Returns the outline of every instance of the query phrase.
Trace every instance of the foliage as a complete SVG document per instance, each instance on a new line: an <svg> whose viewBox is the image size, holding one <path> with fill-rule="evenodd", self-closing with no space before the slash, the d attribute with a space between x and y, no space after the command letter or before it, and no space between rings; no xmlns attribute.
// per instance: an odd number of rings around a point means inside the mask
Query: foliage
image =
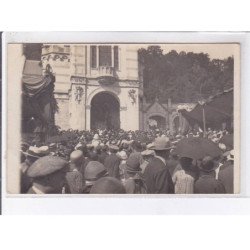
<svg viewBox="0 0 250 250"><path fill-rule="evenodd" d="M215 59L211 60L208 54L201 53L185 52L184 51L177 53L174 49L165 55L159 46L150 46L146 49L139 49L139 61L143 67L143 73L144 95L147 102L153 102L157 96L161 102L166 103L168 98L171 98L173 102L197 102L199 99L208 97L231 87L233 87L233 83L234 61L233 56L223 60Z"/></svg>

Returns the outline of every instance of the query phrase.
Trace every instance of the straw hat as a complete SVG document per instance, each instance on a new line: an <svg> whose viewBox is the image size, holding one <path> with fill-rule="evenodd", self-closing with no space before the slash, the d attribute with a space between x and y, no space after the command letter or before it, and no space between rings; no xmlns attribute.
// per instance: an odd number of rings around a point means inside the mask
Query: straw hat
<svg viewBox="0 0 250 250"><path fill-rule="evenodd" d="M152 149L157 150L169 150L173 148L170 143L170 141L168 137L160 137L156 138L154 142L154 147L153 145Z"/></svg>
<svg viewBox="0 0 250 250"><path fill-rule="evenodd" d="M26 152L22 152L27 156L31 156L32 157L39 158L45 156L49 154L49 148L48 146L44 146L40 147L30 146L28 150Z"/></svg>

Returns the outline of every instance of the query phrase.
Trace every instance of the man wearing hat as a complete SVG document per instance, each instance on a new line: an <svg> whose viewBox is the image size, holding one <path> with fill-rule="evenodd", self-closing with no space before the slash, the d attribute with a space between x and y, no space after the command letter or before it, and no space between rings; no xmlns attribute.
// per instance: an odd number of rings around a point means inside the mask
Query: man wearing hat
<svg viewBox="0 0 250 250"><path fill-rule="evenodd" d="M169 139L166 137L159 137L155 139L154 144L153 150L155 151L155 155L149 163L145 169L144 174L144 178L147 188L147 193L153 194L156 193L163 193L165 194L170 193L174 193L174 187L172 179L167 166L166 165L166 161L169 155L169 153L172 148Z"/></svg>
<svg viewBox="0 0 250 250"><path fill-rule="evenodd" d="M104 165L97 161L90 161L87 165L85 169L84 175L85 179L85 186L84 193L89 193L91 188L97 180L103 177L108 176L108 174L107 170L104 166Z"/></svg>
<svg viewBox="0 0 250 250"><path fill-rule="evenodd" d="M195 182L194 187L194 193L201 194L212 194L217 193L221 194L226 193L225 187L221 181L216 179L216 175L215 170L218 166L218 164L216 160L209 156L205 156L202 160L200 164L200 174L199 179Z"/></svg>
<svg viewBox="0 0 250 250"><path fill-rule="evenodd" d="M110 155L106 157L105 162L104 160L104 165L107 170L109 174L109 176L119 179L120 178L119 171L119 167L121 159L117 156L117 153L119 149L117 145L115 145L111 144L110 146L109 144Z"/></svg>
<svg viewBox="0 0 250 250"><path fill-rule="evenodd" d="M154 143L151 143L146 146L146 150L142 151L141 153L143 160L143 161L140 166L141 170L142 175L143 174L149 162L151 161L155 154L153 149L152 149L154 145L152 144Z"/></svg>
<svg viewBox="0 0 250 250"><path fill-rule="evenodd" d="M221 166L219 171L218 178L223 184L225 186L226 192L226 193L231 194L235 193L234 192L234 150L232 150L228 153L226 162Z"/></svg>
<svg viewBox="0 0 250 250"><path fill-rule="evenodd" d="M111 177L103 177L98 180L97 180L93 186L90 191L90 194L125 194L126 192L124 187L120 181L115 178Z"/></svg>
<svg viewBox="0 0 250 250"><path fill-rule="evenodd" d="M126 193L133 194L143 194L147 193L147 190L146 185L142 177L140 166L140 159L135 155L130 155L127 161L126 160L126 164L125 173L126 171L125 177L124 184L126 191Z"/></svg>
<svg viewBox="0 0 250 250"><path fill-rule="evenodd" d="M32 179L27 176L27 172L30 166L37 160L41 157L45 156L49 154L49 148L46 146L38 147L30 146L27 151L21 153L26 156L25 162L21 163L21 188L20 192L23 194L27 193L32 184Z"/></svg>
<svg viewBox="0 0 250 250"><path fill-rule="evenodd" d="M39 159L32 164L27 171L27 176L33 179L33 183L32 187L28 190L27 194L57 194L62 193L63 186L65 185L65 176L68 169L68 162L60 157L54 156L44 156Z"/></svg>
<svg viewBox="0 0 250 250"><path fill-rule="evenodd" d="M76 150L72 152L70 156L70 161L69 170L66 175L66 180L65 193L78 194L79 194L83 193L85 182L82 173L80 172L81 170L84 159L84 157L83 152L79 150Z"/></svg>

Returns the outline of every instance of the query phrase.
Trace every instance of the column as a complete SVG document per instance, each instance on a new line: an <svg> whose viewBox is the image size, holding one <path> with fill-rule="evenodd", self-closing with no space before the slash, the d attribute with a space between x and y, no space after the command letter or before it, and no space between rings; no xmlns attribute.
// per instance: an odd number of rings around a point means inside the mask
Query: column
<svg viewBox="0 0 250 250"><path fill-rule="evenodd" d="M114 47L112 44L111 49L111 67L114 68Z"/></svg>

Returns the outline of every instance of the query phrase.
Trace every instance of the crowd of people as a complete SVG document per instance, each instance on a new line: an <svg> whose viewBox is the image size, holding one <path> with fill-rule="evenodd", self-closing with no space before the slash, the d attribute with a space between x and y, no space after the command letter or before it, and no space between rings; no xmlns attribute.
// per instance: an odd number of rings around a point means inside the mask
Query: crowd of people
<svg viewBox="0 0 250 250"><path fill-rule="evenodd" d="M62 131L56 136L49 138L45 143L35 139L31 141L22 141L21 148L21 182L20 193L25 194L131 194L216 194L234 193L234 164L233 135L225 130L208 130L205 135L200 131L191 131L185 135L178 134L172 135L169 130L154 129L149 131L98 130L88 131L78 131L74 130Z"/></svg>

